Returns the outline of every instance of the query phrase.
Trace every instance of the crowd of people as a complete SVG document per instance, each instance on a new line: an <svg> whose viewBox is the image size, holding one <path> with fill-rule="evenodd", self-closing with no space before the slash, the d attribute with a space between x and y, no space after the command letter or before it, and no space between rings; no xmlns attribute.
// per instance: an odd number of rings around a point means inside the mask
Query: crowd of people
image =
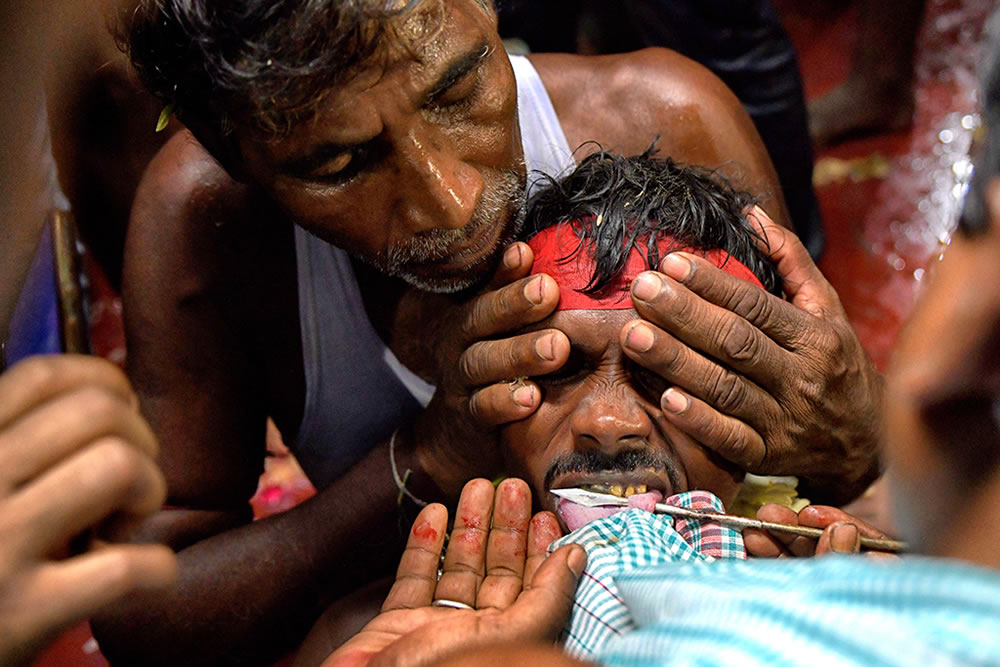
<svg viewBox="0 0 1000 667"><path fill-rule="evenodd" d="M868 360L838 298L795 233L772 157L747 109L716 75L684 55L661 48L606 55L507 55L491 0L231 0L118 0L102 4L148 107L154 98L171 136L145 138L125 170L142 178L112 195L131 202L120 267L128 353L125 373L98 359L68 355L24 360L0 375L0 663L24 663L71 622L89 618L102 651L113 664L268 664L297 649L299 664L479 664L522 657L557 664L750 663L1000 663L1000 578L990 519L1000 487L996 328L1000 294L995 259L1000 248L1000 41L988 40L983 92L986 132L960 227L901 340L894 369L884 378ZM2 340L46 211L64 199L55 175L65 164L43 130L67 134L67 110L45 107L60 79L43 70L69 39L38 2L19 0L0 9L0 26L13 37L3 60L0 328ZM662 504L726 512L747 473L798 476L801 491L818 504L800 511L766 505L760 518L821 529L818 539L671 519L653 511ZM255 522L248 502L263 467L267 419L275 422L319 493L288 512ZM895 530L915 552L890 561L857 556L862 538L887 536L839 509L885 472L891 484ZM625 499L621 508L579 506L549 491L580 486ZM742 4L772 27L770 2ZM790 563L776 556L824 556Z"/></svg>

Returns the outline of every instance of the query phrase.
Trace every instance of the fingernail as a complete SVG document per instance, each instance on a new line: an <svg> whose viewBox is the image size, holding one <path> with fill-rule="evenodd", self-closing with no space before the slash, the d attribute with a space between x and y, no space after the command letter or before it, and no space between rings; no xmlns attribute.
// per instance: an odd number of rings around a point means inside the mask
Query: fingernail
<svg viewBox="0 0 1000 667"><path fill-rule="evenodd" d="M509 247L508 247L504 254L503 259L504 264L507 268L512 269L517 268L521 263L521 248L519 244L515 244Z"/></svg>
<svg viewBox="0 0 1000 667"><path fill-rule="evenodd" d="M854 524L844 524L835 527L831 537L831 548L834 552L843 553L853 553L859 551L860 545L860 535L857 528Z"/></svg>
<svg viewBox="0 0 1000 667"><path fill-rule="evenodd" d="M585 550L578 545L573 545L572 552L568 557L567 564L576 577L579 578L582 574L586 566L587 559Z"/></svg>
<svg viewBox="0 0 1000 667"><path fill-rule="evenodd" d="M525 285L524 292L525 297L533 304L537 305L541 303L543 299L542 284L542 276L536 276Z"/></svg>
<svg viewBox="0 0 1000 667"><path fill-rule="evenodd" d="M534 387L530 385L526 385L517 388L512 392L512 396L515 403L523 407L532 407L534 404Z"/></svg>
<svg viewBox="0 0 1000 667"><path fill-rule="evenodd" d="M554 345L554 334L549 334L538 339L535 344L535 350L539 357L546 360L552 360L555 358Z"/></svg>
<svg viewBox="0 0 1000 667"><path fill-rule="evenodd" d="M673 252L663 259L659 267L663 273L679 281L684 281L690 276L692 269L692 264L688 259Z"/></svg>
<svg viewBox="0 0 1000 667"><path fill-rule="evenodd" d="M645 301L651 300L657 296L661 290L662 284L661 280L652 272L642 272L636 279L633 284L633 293L635 297Z"/></svg>
<svg viewBox="0 0 1000 667"><path fill-rule="evenodd" d="M629 332L626 337L626 345L632 349L639 352L645 352L652 348L655 341L655 336L652 330L646 325L641 323L636 323Z"/></svg>
<svg viewBox="0 0 1000 667"><path fill-rule="evenodd" d="M690 406L690 399L685 395L673 388L669 388L663 394L661 402L661 406L664 411L676 414L684 412Z"/></svg>

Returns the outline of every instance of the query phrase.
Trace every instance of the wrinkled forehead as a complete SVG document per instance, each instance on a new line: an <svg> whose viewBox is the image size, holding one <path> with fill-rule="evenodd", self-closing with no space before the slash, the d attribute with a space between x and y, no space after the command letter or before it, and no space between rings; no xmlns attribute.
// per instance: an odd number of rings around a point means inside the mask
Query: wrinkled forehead
<svg viewBox="0 0 1000 667"><path fill-rule="evenodd" d="M398 15L387 23L371 55L338 75L335 83L317 92L308 108L297 112L283 123L284 131L268 136L251 136L253 144L275 160L282 154L304 149L316 140L318 135L327 135L339 127L344 128L344 136L334 136L339 141L348 145L352 141L358 114L363 110L418 109L455 61L472 52L476 52L498 37L489 11L480 0L411 0ZM359 133L363 134L371 128L362 128Z"/></svg>

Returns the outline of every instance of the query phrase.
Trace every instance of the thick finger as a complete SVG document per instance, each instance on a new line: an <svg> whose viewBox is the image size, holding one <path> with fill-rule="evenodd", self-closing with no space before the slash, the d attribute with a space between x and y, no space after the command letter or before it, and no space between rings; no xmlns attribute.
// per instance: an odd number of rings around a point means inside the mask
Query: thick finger
<svg viewBox="0 0 1000 667"><path fill-rule="evenodd" d="M557 517L551 512L545 511L537 514L532 518L529 526L526 556L523 582L525 586L530 586L538 569L546 559L548 546L563 535Z"/></svg>
<svg viewBox="0 0 1000 667"><path fill-rule="evenodd" d="M519 377L530 377L548 374L560 368L569 356L571 346L565 334L555 329L546 329L502 339L478 342L469 346L461 356L459 362L462 382L468 387L478 387Z"/></svg>
<svg viewBox="0 0 1000 667"><path fill-rule="evenodd" d="M464 316L459 323L461 338L469 343L519 329L527 325L540 321L552 313L558 303L560 290L554 280L546 274L537 274L519 280L511 284L475 297L464 309Z"/></svg>
<svg viewBox="0 0 1000 667"><path fill-rule="evenodd" d="M835 507L820 505L812 505L803 509L798 516L798 521L800 525L824 529L835 522L847 522L856 526L862 536L883 539L891 539L891 537L876 527Z"/></svg>
<svg viewBox="0 0 1000 667"><path fill-rule="evenodd" d="M843 521L837 521L827 527L819 539L815 551L816 555L821 555L827 553L856 553L860 551L860 532L857 526L852 523Z"/></svg>
<svg viewBox="0 0 1000 667"><path fill-rule="evenodd" d="M0 434L0 493L4 493L35 477L79 449L102 437L116 437L151 457L155 457L158 449L156 438L148 424L121 394L102 385L91 384L64 391L8 425Z"/></svg>
<svg viewBox="0 0 1000 667"><path fill-rule="evenodd" d="M485 557L494 499L494 489L492 483L484 479L476 479L467 483L462 491L456 512L454 526L449 540L441 576L435 592L435 599L454 600L474 607L480 585L485 575Z"/></svg>
<svg viewBox="0 0 1000 667"><path fill-rule="evenodd" d="M754 529L748 529L743 532L745 546L750 554L759 557L776 557L789 554L789 547L793 541L795 536L781 533L771 533L767 531ZM795 512L789 508L769 502L759 509L756 516L759 520L788 525L798 525L798 518Z"/></svg>
<svg viewBox="0 0 1000 667"><path fill-rule="evenodd" d="M522 589L527 548L528 529L531 516L531 492L527 484L519 479L505 479L497 488L492 523L489 534L486 558L486 575L479 592L476 608L493 608L504 609L511 605L520 593Z"/></svg>
<svg viewBox="0 0 1000 667"><path fill-rule="evenodd" d="M68 626L93 615L105 605L134 590L153 590L165 588L173 582L177 573L177 558L169 548L159 545L116 545L66 560L42 565L16 586L17 607L4 603L4 617L5 639L11 639L27 656Z"/></svg>
<svg viewBox="0 0 1000 667"><path fill-rule="evenodd" d="M766 442L754 428L742 420L723 414L705 402L673 387L665 391L661 399L661 409L665 418L697 442L715 452L723 458L740 466L749 472L757 474L768 474L768 450ZM767 413L759 412L758 417Z"/></svg>
<svg viewBox="0 0 1000 667"><path fill-rule="evenodd" d="M620 340L624 350L629 357L662 378L666 383L679 385L689 392L711 403L716 409L733 416L746 419L758 417L775 402L772 397L756 383L725 366L703 356L670 334L648 322L641 320L632 320L624 325L620 334Z"/></svg>
<svg viewBox="0 0 1000 667"><path fill-rule="evenodd" d="M470 396L469 403L470 414L482 425L493 427L526 418L534 413L540 403L541 391L535 382L515 380L491 385L478 390Z"/></svg>
<svg viewBox="0 0 1000 667"><path fill-rule="evenodd" d="M775 540L781 543L790 555L798 557L810 557L816 554L817 539L777 532L772 534ZM789 525L801 525L801 517L788 507L771 503L763 506L757 513L757 519Z"/></svg>
<svg viewBox="0 0 1000 667"><path fill-rule="evenodd" d="M45 556L61 551L71 538L113 516L120 513L144 517L159 509L166 497L166 483L162 474L151 458L117 438L109 437L97 441L48 471L7 498L0 521L0 534L28 555Z"/></svg>
<svg viewBox="0 0 1000 667"><path fill-rule="evenodd" d="M777 268L779 274L782 278L784 291L796 306L818 317L822 317L832 312L842 311L839 299L834 289L822 274L797 236L790 230L777 225L759 206L755 206L746 218L761 233L757 243Z"/></svg>
<svg viewBox="0 0 1000 667"><path fill-rule="evenodd" d="M68 355L34 357L17 363L0 376L0 429L4 428L11 422L31 410L64 392L88 386L100 387L118 396L136 409L138 404L127 379L120 369L101 359L93 357Z"/></svg>
<svg viewBox="0 0 1000 667"><path fill-rule="evenodd" d="M566 625L573 605L577 583L586 565L586 552L578 545L564 545L547 558L538 569L531 583L504 615L514 633L527 638L543 640L554 640Z"/></svg>
<svg viewBox="0 0 1000 667"><path fill-rule="evenodd" d="M530 272L533 262L533 251L527 243L521 242L516 242L509 245L505 250L501 262L489 284L488 289L496 289L526 276Z"/></svg>
<svg viewBox="0 0 1000 667"><path fill-rule="evenodd" d="M430 605L434 597L441 552L447 527L448 511L443 505L435 503L423 508L414 522L397 572L396 579L381 609L382 612L397 609L412 609Z"/></svg>
<svg viewBox="0 0 1000 667"><path fill-rule="evenodd" d="M709 276L717 292L726 292L726 298L717 305L661 273L650 271L640 274L633 283L632 289L638 314L660 326L686 344L769 387L778 384L795 364L795 357L783 346L792 347L792 333L801 334L807 324L812 325L811 318L791 305L753 285L722 271L700 258L684 255L680 260L699 267L694 275ZM771 326L769 330L745 315L755 316L756 320ZM752 306L744 305L752 301Z"/></svg>

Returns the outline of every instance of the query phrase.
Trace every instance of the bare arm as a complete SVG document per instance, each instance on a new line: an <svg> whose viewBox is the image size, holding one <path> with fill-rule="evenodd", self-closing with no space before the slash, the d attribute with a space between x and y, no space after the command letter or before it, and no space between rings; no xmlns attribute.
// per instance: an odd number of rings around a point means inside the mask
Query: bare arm
<svg viewBox="0 0 1000 667"><path fill-rule="evenodd" d="M296 644L327 603L380 574L389 574L398 555L398 512L386 445L382 445L317 498L283 515L252 524L248 502L264 462L264 422L273 407L265 374L268 336L238 303L240 289L264 310L268 309L255 281L268 279L266 264L251 254L255 247L252 212L241 207L240 191L220 176L213 164L190 159L198 148L182 135L154 163L139 193L126 258L125 312L129 346L129 369L144 411L162 443L160 461L168 481L169 503L186 509L161 512L147 527L146 536L166 541L179 550L179 584L168 594L136 595L94 623L102 648L113 661L174 664L267 662ZM188 182L181 197L166 189ZM401 465L416 466L400 451Z"/></svg>

